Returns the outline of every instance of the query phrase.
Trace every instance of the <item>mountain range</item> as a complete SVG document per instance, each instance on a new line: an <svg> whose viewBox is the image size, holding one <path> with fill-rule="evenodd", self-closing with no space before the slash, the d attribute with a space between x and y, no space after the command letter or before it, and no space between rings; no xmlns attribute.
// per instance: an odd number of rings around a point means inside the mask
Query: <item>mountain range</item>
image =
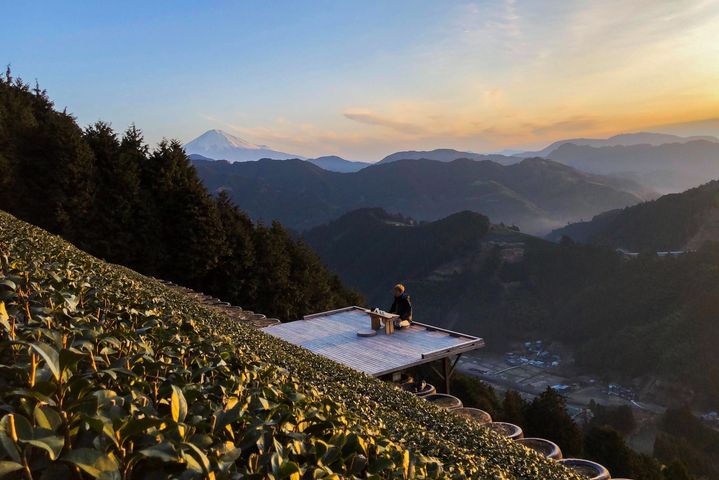
<svg viewBox="0 0 719 480"><path fill-rule="evenodd" d="M308 159L299 155L276 151L265 145L256 145L221 130L210 130L184 145L185 150L191 160L225 160L229 162L237 162L256 161L262 159L272 159L277 160L298 159L305 160L326 170L342 173L358 171L370 165L369 163L347 160L335 155L324 156L312 159Z"/></svg>
<svg viewBox="0 0 719 480"><path fill-rule="evenodd" d="M551 153L550 157L557 161L584 171L601 174L614 174L640 181L643 185L663 193L679 192L719 177L719 143L703 140L693 140L685 143L673 143L658 145L607 146L601 147L581 146L573 144L564 144Z"/></svg>
<svg viewBox="0 0 719 480"><path fill-rule="evenodd" d="M516 163L520 160L511 156L496 154L482 154L451 149L437 149L429 151L402 151L391 154L385 157L376 164L388 163L400 160L411 160L424 159L445 162L450 162L454 160L463 158L477 161L488 160L505 165Z"/></svg>
<svg viewBox="0 0 719 480"><path fill-rule="evenodd" d="M540 151L516 153L512 155L484 154L445 148L426 151L399 151L386 156L374 165L381 165L402 160L430 160L449 162L462 158L477 161L490 161L503 165L510 165L518 162L522 158L548 158L589 173L621 177L643 185L648 189L664 193L678 192L719 177L719 140L711 136L691 136L687 137L653 132L640 132L616 135L607 139L579 138L556 141ZM342 173L353 173L368 167L372 163L352 161L333 155L311 158L275 150L268 146L253 144L221 130L209 130L183 146L192 160L226 160L230 162L254 161L266 158L278 160L303 159L325 170Z"/></svg>
<svg viewBox="0 0 719 480"><path fill-rule="evenodd" d="M575 138L556 141L543 149L538 151L525 151L512 154L512 156L524 158L537 156L545 158L551 156L552 153L564 144L570 144L594 147L645 145L651 145L656 146L671 143L684 143L696 140L703 140L713 142L719 142L718 138L711 136L692 136L686 137L669 134L649 132L639 132L637 133L626 133L613 136L605 139L589 138Z"/></svg>
<svg viewBox="0 0 719 480"><path fill-rule="evenodd" d="M372 164L364 162L347 160L335 155L331 155L329 156L324 156L306 160L307 161L325 170L342 173L347 173L356 172Z"/></svg>
<svg viewBox="0 0 719 480"><path fill-rule="evenodd" d="M324 170L307 162L296 160L277 161L265 160L254 162L192 161L198 174L208 188L214 192L225 191L255 219L268 222L276 219L292 229L304 230L326 223L352 210L365 207L380 207L393 212L400 212L422 221L435 220L462 210L481 212L495 221L518 225L523 231L545 233L572 220L590 218L600 212L635 204L654 196L636 183L614 178L587 174L553 161L535 158L507 166L494 162L462 159L446 162L427 160L401 160L385 164L369 166L357 172L341 174Z"/></svg>
<svg viewBox="0 0 719 480"><path fill-rule="evenodd" d="M430 278L454 275L472 267L472 261L468 258L480 252L480 243L492 228L494 237L508 239L527 238L528 236L506 227L493 226L487 217L478 213L466 211L457 213L433 222L420 223L413 219L396 214L390 214L380 208L368 208L352 211L326 225L317 227L303 234L302 239L318 253L326 264L335 272L364 294L370 305L387 308L388 291L392 283L399 281L424 282Z"/></svg>

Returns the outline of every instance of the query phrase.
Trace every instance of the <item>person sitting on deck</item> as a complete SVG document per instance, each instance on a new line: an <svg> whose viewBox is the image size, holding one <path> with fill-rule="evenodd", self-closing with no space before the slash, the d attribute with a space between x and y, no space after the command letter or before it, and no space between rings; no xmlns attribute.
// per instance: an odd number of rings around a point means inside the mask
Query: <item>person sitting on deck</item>
<svg viewBox="0 0 719 480"><path fill-rule="evenodd" d="M389 311L390 313L399 315L399 319L395 321L395 327L400 328L411 325L412 319L412 307L410 297L405 291L405 287L401 284L396 284L393 289L394 299Z"/></svg>

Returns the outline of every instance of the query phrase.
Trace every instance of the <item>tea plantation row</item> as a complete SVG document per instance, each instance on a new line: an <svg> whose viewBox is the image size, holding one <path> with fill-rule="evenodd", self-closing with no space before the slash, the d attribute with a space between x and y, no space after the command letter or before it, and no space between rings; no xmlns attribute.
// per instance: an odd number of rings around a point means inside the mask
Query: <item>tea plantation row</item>
<svg viewBox="0 0 719 480"><path fill-rule="evenodd" d="M71 478L127 479L136 478L412 478L573 479L572 473L522 447L392 387L235 322L135 272L97 260L52 235L0 212L0 477L36 479Z"/></svg>

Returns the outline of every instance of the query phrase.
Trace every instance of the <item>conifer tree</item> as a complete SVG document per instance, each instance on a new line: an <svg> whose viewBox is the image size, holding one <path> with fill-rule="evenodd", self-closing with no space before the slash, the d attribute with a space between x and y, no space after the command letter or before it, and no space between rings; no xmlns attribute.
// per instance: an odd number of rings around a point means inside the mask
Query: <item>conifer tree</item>
<svg viewBox="0 0 719 480"><path fill-rule="evenodd" d="M523 399L519 393L513 390L508 390L505 394L502 405L502 420L508 422L516 424L521 426L525 424L525 412L528 406L527 402Z"/></svg>
<svg viewBox="0 0 719 480"><path fill-rule="evenodd" d="M85 139L94 153L96 170L96 193L91 214L91 224L88 228L87 237L83 242L92 248L97 255L117 263L132 264L134 259L135 231L134 224L138 209L140 184L138 158L122 154L120 142L109 124L104 122L97 122L85 130Z"/></svg>
<svg viewBox="0 0 719 480"><path fill-rule="evenodd" d="M219 218L227 243L227 248L217 264L208 274L205 283L208 289L215 291L224 291L228 301L251 308L257 308L258 279L254 267L257 260L255 252L253 233L254 225L250 219L232 203L228 194L223 191L216 196L215 203Z"/></svg>
<svg viewBox="0 0 719 480"><path fill-rule="evenodd" d="M569 415L566 409L566 403L563 397L551 388L547 388L542 394L536 397L528 406L525 413L526 421L525 425L528 435L550 439L559 445L565 455L577 455L582 449L582 437L579 428Z"/></svg>
<svg viewBox="0 0 719 480"><path fill-rule="evenodd" d="M158 254L158 273L166 278L194 286L217 264L225 246L225 239L213 201L198 179L179 142L163 140L148 159L150 187L153 195L153 202L156 206L160 231L160 248Z"/></svg>
<svg viewBox="0 0 719 480"><path fill-rule="evenodd" d="M629 477L633 475L632 464L632 453L625 443L620 434L615 430L606 426L600 427L592 427L588 432L584 440L584 449L585 453L589 459L596 461L609 469L613 476L624 477Z"/></svg>

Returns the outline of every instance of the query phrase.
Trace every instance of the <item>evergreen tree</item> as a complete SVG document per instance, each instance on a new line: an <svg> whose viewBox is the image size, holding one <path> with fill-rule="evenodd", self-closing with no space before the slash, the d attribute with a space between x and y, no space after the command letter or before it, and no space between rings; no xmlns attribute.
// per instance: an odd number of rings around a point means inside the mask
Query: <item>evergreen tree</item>
<svg viewBox="0 0 719 480"><path fill-rule="evenodd" d="M527 407L525 415L526 420L525 427L528 436L546 438L552 440L560 446L565 455L573 456L579 453L582 447L582 436L578 427L568 414L564 398L551 388L547 388L542 394L536 397Z"/></svg>
<svg viewBox="0 0 719 480"><path fill-rule="evenodd" d="M152 262L153 254L160 241L157 218L158 216L153 193L152 183L143 175L148 163L149 149L145 142L141 131L133 124L125 130L119 146L118 159L120 165L128 170L125 179L127 190L133 198L132 205L132 215L125 227L131 231L132 242L125 245L126 265L147 273L158 270Z"/></svg>
<svg viewBox="0 0 719 480"><path fill-rule="evenodd" d="M37 87L33 90L19 79L14 81L8 72L0 84L0 94L3 114L0 118L0 129L7 142L0 145L0 152L11 179L4 181L11 193L4 200L6 207L19 217L75 241L83 235L82 231L90 209L94 193L94 160L91 151L84 141L82 132L69 114L53 111L53 105L44 91Z"/></svg>
<svg viewBox="0 0 719 480"><path fill-rule="evenodd" d="M662 473L657 462L648 456L637 454L627 446L620 433L608 426L590 428L584 440L584 452L587 458L596 461L609 469L613 476L632 478L636 480L662 480Z"/></svg>
<svg viewBox="0 0 719 480"><path fill-rule="evenodd" d="M529 404L523 399L519 393L513 390L508 390L505 394L502 405L502 420L508 422L521 426L525 425L525 412Z"/></svg>
<svg viewBox="0 0 719 480"><path fill-rule="evenodd" d="M144 187L152 192L160 233L160 248L158 252L158 274L169 279L192 286L200 286L199 280L205 277L210 270L216 267L226 247L224 235L214 203L204 187L198 179L179 142L163 140L149 157L145 180L151 183Z"/></svg>
<svg viewBox="0 0 719 480"><path fill-rule="evenodd" d="M453 375L452 382L452 393L462 399L465 406L469 407L478 408L487 412L494 418L500 418L502 407L501 401L497 398L496 392L492 387L474 376L462 374L458 372Z"/></svg>
<svg viewBox="0 0 719 480"><path fill-rule="evenodd" d="M138 158L122 153L120 142L109 124L104 122L97 122L85 130L85 139L94 153L96 169L96 184L97 190L91 214L91 224L81 245L91 247L96 255L121 264L132 264L135 257L135 221L138 211L140 183Z"/></svg>
<svg viewBox="0 0 719 480"><path fill-rule="evenodd" d="M209 291L223 291L228 301L254 309L260 310L257 300L259 280L255 271L256 255L253 234L254 226L249 217L237 208L232 202L228 194L223 191L216 197L215 202L220 223L227 241L227 248L217 264L208 274L204 283Z"/></svg>

